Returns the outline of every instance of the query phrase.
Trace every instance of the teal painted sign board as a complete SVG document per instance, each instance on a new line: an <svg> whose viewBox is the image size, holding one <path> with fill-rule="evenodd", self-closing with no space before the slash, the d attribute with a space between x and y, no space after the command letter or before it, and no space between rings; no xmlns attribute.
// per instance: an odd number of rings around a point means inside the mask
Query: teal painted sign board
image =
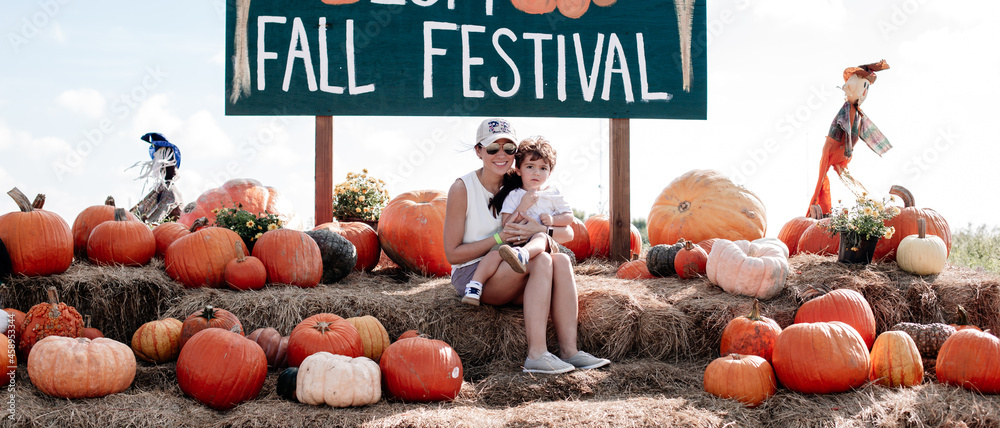
<svg viewBox="0 0 1000 428"><path fill-rule="evenodd" d="M581 0L515 0L357 0L349 4L326 4L319 0L227 0L226 115L316 115L499 116L705 119L707 109L705 0L619 0L603 7Z"/></svg>

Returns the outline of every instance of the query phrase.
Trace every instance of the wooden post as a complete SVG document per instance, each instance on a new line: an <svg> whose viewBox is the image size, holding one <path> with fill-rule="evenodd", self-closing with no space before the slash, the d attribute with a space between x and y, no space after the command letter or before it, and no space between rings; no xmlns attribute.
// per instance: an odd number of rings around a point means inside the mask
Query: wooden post
<svg viewBox="0 0 1000 428"><path fill-rule="evenodd" d="M315 225L331 222L333 218L332 212L333 208L333 173L332 169L333 163L333 123L332 116L316 116L315 178Z"/></svg>
<svg viewBox="0 0 1000 428"><path fill-rule="evenodd" d="M629 169L630 153L629 146L630 132L629 119L624 119L610 119L610 167L609 171L610 187L610 213L609 217L610 247L610 261L618 263L631 260L630 239L630 174Z"/></svg>

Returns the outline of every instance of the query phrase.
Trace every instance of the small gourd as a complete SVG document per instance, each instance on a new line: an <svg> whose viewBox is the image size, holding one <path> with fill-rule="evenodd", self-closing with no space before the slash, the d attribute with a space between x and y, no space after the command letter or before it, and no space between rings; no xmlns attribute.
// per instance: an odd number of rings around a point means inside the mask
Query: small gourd
<svg viewBox="0 0 1000 428"><path fill-rule="evenodd" d="M940 273L944 268L948 253L945 242L939 236L926 234L926 220L920 217L917 221L918 225L918 234L906 236L898 245L896 260L900 268L915 275L928 275Z"/></svg>

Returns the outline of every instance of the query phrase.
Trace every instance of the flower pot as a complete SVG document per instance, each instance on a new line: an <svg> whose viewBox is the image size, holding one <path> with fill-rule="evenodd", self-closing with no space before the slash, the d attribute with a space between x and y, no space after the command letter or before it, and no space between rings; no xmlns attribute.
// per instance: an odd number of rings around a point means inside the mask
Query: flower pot
<svg viewBox="0 0 1000 428"><path fill-rule="evenodd" d="M868 239L857 234L851 233L841 233L840 236L839 256L838 261L842 263L863 264L868 264L872 261L876 246L880 238L879 236L874 236Z"/></svg>

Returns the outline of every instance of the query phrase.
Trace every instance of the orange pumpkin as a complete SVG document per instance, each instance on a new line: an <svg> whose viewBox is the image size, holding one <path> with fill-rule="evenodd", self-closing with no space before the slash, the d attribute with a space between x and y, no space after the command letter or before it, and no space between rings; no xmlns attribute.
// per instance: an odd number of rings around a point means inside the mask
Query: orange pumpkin
<svg viewBox="0 0 1000 428"><path fill-rule="evenodd" d="M870 380L887 387L906 387L918 385L923 381L924 370L921 356L913 339L903 331L887 331L879 335L872 348L871 355L871 365Z"/></svg>
<svg viewBox="0 0 1000 428"><path fill-rule="evenodd" d="M215 328L199 331L182 349L177 360L176 368L177 382L180 388L185 394L214 409L222 411L230 409L243 402L257 397L267 378L267 361L263 350L255 343L243 337L241 333Z"/></svg>
<svg viewBox="0 0 1000 428"><path fill-rule="evenodd" d="M335 314L327 313L321 313L305 319L295 327L289 337L288 346L288 363L290 367L298 367L307 356L323 351L355 358L364 356L364 346L360 335L355 327L349 322Z"/></svg>
<svg viewBox="0 0 1000 428"><path fill-rule="evenodd" d="M794 324L830 321L840 321L852 326L859 334L869 350L875 341L875 321L873 312L868 302L859 292L849 289L839 289L831 291L827 288L813 288L806 296L811 298L810 294L820 296L801 304L794 318Z"/></svg>
<svg viewBox="0 0 1000 428"><path fill-rule="evenodd" d="M710 254L714 245L719 239L717 238L711 238L698 242L697 245L705 250L706 254Z"/></svg>
<svg viewBox="0 0 1000 428"><path fill-rule="evenodd" d="M224 309L214 307L210 305L206 305L205 309L196 311L187 317L183 323L181 333L179 344L182 349L191 337L203 330L211 328L217 328L227 330L231 330L241 335L245 334L244 333L241 322L234 314Z"/></svg>
<svg viewBox="0 0 1000 428"><path fill-rule="evenodd" d="M74 253L77 258L84 260L88 259L87 246L88 240L92 231L97 225L107 221L115 220L115 201L112 196L108 196L105 201L104 205L99 205L91 206L86 208L78 214L72 226L72 231L74 246ZM127 212L128 219L138 221L138 219L133 213Z"/></svg>
<svg viewBox="0 0 1000 428"><path fill-rule="evenodd" d="M868 349L858 332L852 327L841 321L794 324L782 330L776 341L772 357L772 365L779 381L790 390L806 394L822 394L843 392L862 386L869 378L871 361Z"/></svg>
<svg viewBox="0 0 1000 428"><path fill-rule="evenodd" d="M218 227L208 227L182 237L178 239L168 247L164 263L167 274L173 279L188 288L199 288L203 287L218 288L225 286L224 277L225 267L229 262L237 257L235 253L235 244L242 241L241 237L230 229Z"/></svg>
<svg viewBox="0 0 1000 428"><path fill-rule="evenodd" d="M332 231L344 237L354 245L357 253L357 261L353 270L371 272L378 265L382 252L377 232L372 227L365 223L361 222L340 222L335 221L322 224L314 228L314 230L325 229Z"/></svg>
<svg viewBox="0 0 1000 428"><path fill-rule="evenodd" d="M315 287L319 283L323 273L323 263L320 249L315 240L305 233L300 231L289 229L275 229L264 233L253 246L253 256L261 261L267 273L267 277L270 282L292 285L307 288Z"/></svg>
<svg viewBox="0 0 1000 428"><path fill-rule="evenodd" d="M85 337L89 339L94 339L104 337L102 332L98 329L91 326L91 315L87 314L84 318L84 326L83 331L81 337Z"/></svg>
<svg viewBox="0 0 1000 428"><path fill-rule="evenodd" d="M156 244L154 235L146 224L137 220L130 220L124 208L116 208L113 221L106 221L95 226L87 242L87 253L91 262L99 266L106 265L142 266L148 263L156 253Z"/></svg>
<svg viewBox="0 0 1000 428"><path fill-rule="evenodd" d="M570 226L573 232L573 239L567 242L561 244L572 251L578 263L580 263L592 256L592 246L588 231L584 222L574 216L573 222Z"/></svg>
<svg viewBox="0 0 1000 428"><path fill-rule="evenodd" d="M964 329L950 336L942 346L937 356L935 369L938 382L958 386L984 394L1000 394L1000 339L989 333L968 329Z"/></svg>
<svg viewBox="0 0 1000 428"><path fill-rule="evenodd" d="M978 326L973 325L969 324L968 313L962 305L957 305L957 316L956 323L949 326L953 327L957 331L965 329L972 329L982 331Z"/></svg>
<svg viewBox="0 0 1000 428"><path fill-rule="evenodd" d="M590 216L584 223L591 243L592 255L596 257L606 258L610 257L610 221L608 216L603 214ZM638 230L635 226L630 224L630 250L633 256L641 254L642 243L641 236Z"/></svg>
<svg viewBox="0 0 1000 428"><path fill-rule="evenodd" d="M837 255L839 250L840 240L839 234L831 234L828 229L830 222L830 218L825 218L818 221L812 226L806 229L801 235L796 247L796 253L810 253L820 255ZM791 253L791 247L789 249Z"/></svg>
<svg viewBox="0 0 1000 428"><path fill-rule="evenodd" d="M681 279L690 279L705 275L708 255L703 248L690 241L686 241L684 248L680 249L675 256L675 271Z"/></svg>
<svg viewBox="0 0 1000 428"><path fill-rule="evenodd" d="M591 0L556 0L557 7L562 14L567 17L573 19L579 18L585 14L589 7Z"/></svg>
<svg viewBox="0 0 1000 428"><path fill-rule="evenodd" d="M618 270L617 269L616 277L620 279L628 279L632 280L647 279L652 279L656 277L650 273L648 269L646 260L640 259L622 263Z"/></svg>
<svg viewBox="0 0 1000 428"><path fill-rule="evenodd" d="M102 338L93 339L49 336L37 343L27 362L27 371L32 384L41 392L54 397L73 399L80 398L96 398L124 391L131 385L136 373L136 359L129 347L112 339Z"/></svg>
<svg viewBox="0 0 1000 428"><path fill-rule="evenodd" d="M729 240L754 240L764 237L766 230L766 211L762 202L753 192L735 184L720 172L708 170L692 170L673 180L656 199L648 217L647 229L650 245L666 244L670 245L681 239L697 242L711 238L721 238Z"/></svg>
<svg viewBox="0 0 1000 428"><path fill-rule="evenodd" d="M529 14L543 14L551 12L555 10L557 6L557 0L511 0L515 8Z"/></svg>
<svg viewBox="0 0 1000 428"><path fill-rule="evenodd" d="M5 245L11 265L12 273L16 275L37 276L45 276L65 272L73 261L73 239L69 225L58 214L41 209L44 204L44 195L38 195L34 203L28 201L27 197L15 187L8 193L21 210L0 215L0 239Z"/></svg>
<svg viewBox="0 0 1000 428"><path fill-rule="evenodd" d="M703 382L703 387L705 391L724 399L733 399L742 403L748 407L756 407L775 394L777 390L777 384L774 371L769 363L764 358L754 355L729 354L712 361L705 370Z"/></svg>
<svg viewBox="0 0 1000 428"><path fill-rule="evenodd" d="M257 290L261 289L266 285L267 279L267 274L266 269L262 262L256 257L246 255L244 249L242 241L235 243L237 258L230 261L226 266L224 272L224 280L227 286L233 289L240 290Z"/></svg>
<svg viewBox="0 0 1000 428"><path fill-rule="evenodd" d="M34 345L39 341L49 336L82 337L84 325L83 318L75 308L59 301L58 293L54 287L49 287L48 292L48 302L35 305L26 313L19 342L19 347L23 355L30 357L30 353Z"/></svg>
<svg viewBox="0 0 1000 428"><path fill-rule="evenodd" d="M936 235L942 239L949 255L952 242L950 227L943 216L931 208L916 208L912 193L901 186L895 185L890 189L890 194L898 196L902 199L903 205L899 214L890 220L886 220L884 224L895 228L895 233L889 238L881 238L876 247L872 260L896 260L896 251L900 243L905 237L918 234L918 219L925 219L926 235Z"/></svg>
<svg viewBox="0 0 1000 428"><path fill-rule="evenodd" d="M356 317L348 318L345 320L353 325L358 332L362 340L363 350L364 356L376 362L378 362L385 349L391 343L387 332L379 320L371 316Z"/></svg>
<svg viewBox="0 0 1000 428"><path fill-rule="evenodd" d="M158 364L173 361L178 357L181 348L180 342L183 326L182 322L175 318L165 318L165 319L147 322L138 328L132 336L131 347L136 356L141 360Z"/></svg>
<svg viewBox="0 0 1000 428"><path fill-rule="evenodd" d="M456 351L445 342L421 337L415 337L397 341L390 345L383 354L379 363L385 388L390 394L407 402L428 402L454 399L460 390L463 382L463 365Z"/></svg>
<svg viewBox="0 0 1000 428"><path fill-rule="evenodd" d="M0 336L6 338L6 343L0 343L0 344L4 349L0 350L0 357L1 361L6 363L6 369L0 377L0 381L4 382L4 385L11 385L12 380L16 377L17 363L17 356L15 350L16 346L13 340L5 336Z"/></svg>
<svg viewBox="0 0 1000 428"><path fill-rule="evenodd" d="M722 333L720 347L720 355L738 354L759 356L771 362L774 345L782 329L773 319L759 315L759 301L755 299L749 315L735 318L728 323Z"/></svg>
<svg viewBox="0 0 1000 428"><path fill-rule="evenodd" d="M443 237L444 220L447 200L447 193L437 190L423 190L403 193L390 200L381 213L378 226L379 241L382 249L392 261L407 270L431 276L448 276L451 272L451 267L444 252Z"/></svg>
<svg viewBox="0 0 1000 428"><path fill-rule="evenodd" d="M823 216L821 207L818 205L812 205L810 208L810 215L808 216L794 218L786 223L779 232L777 238L783 242L788 247L790 256L794 255L798 253L798 243L803 233L818 222Z"/></svg>
<svg viewBox="0 0 1000 428"><path fill-rule="evenodd" d="M190 227L184 224L176 222L169 222L160 224L152 230L156 244L156 257L165 258L166 252L170 245L180 238L196 231L206 226L208 221L207 218L200 218L193 223Z"/></svg>
<svg viewBox="0 0 1000 428"><path fill-rule="evenodd" d="M398 341L405 339L416 337L421 337L421 335L418 330L407 330L398 337L397 340Z"/></svg>
<svg viewBox="0 0 1000 428"><path fill-rule="evenodd" d="M190 210L186 208L177 221L191 227L197 218L206 217L210 224L215 224L216 213L212 211L223 208L240 208L256 216L266 213L275 214L282 221L283 227L296 228L299 222L290 203L273 187L265 186L255 179L231 179L218 188L210 189L199 196Z"/></svg>

